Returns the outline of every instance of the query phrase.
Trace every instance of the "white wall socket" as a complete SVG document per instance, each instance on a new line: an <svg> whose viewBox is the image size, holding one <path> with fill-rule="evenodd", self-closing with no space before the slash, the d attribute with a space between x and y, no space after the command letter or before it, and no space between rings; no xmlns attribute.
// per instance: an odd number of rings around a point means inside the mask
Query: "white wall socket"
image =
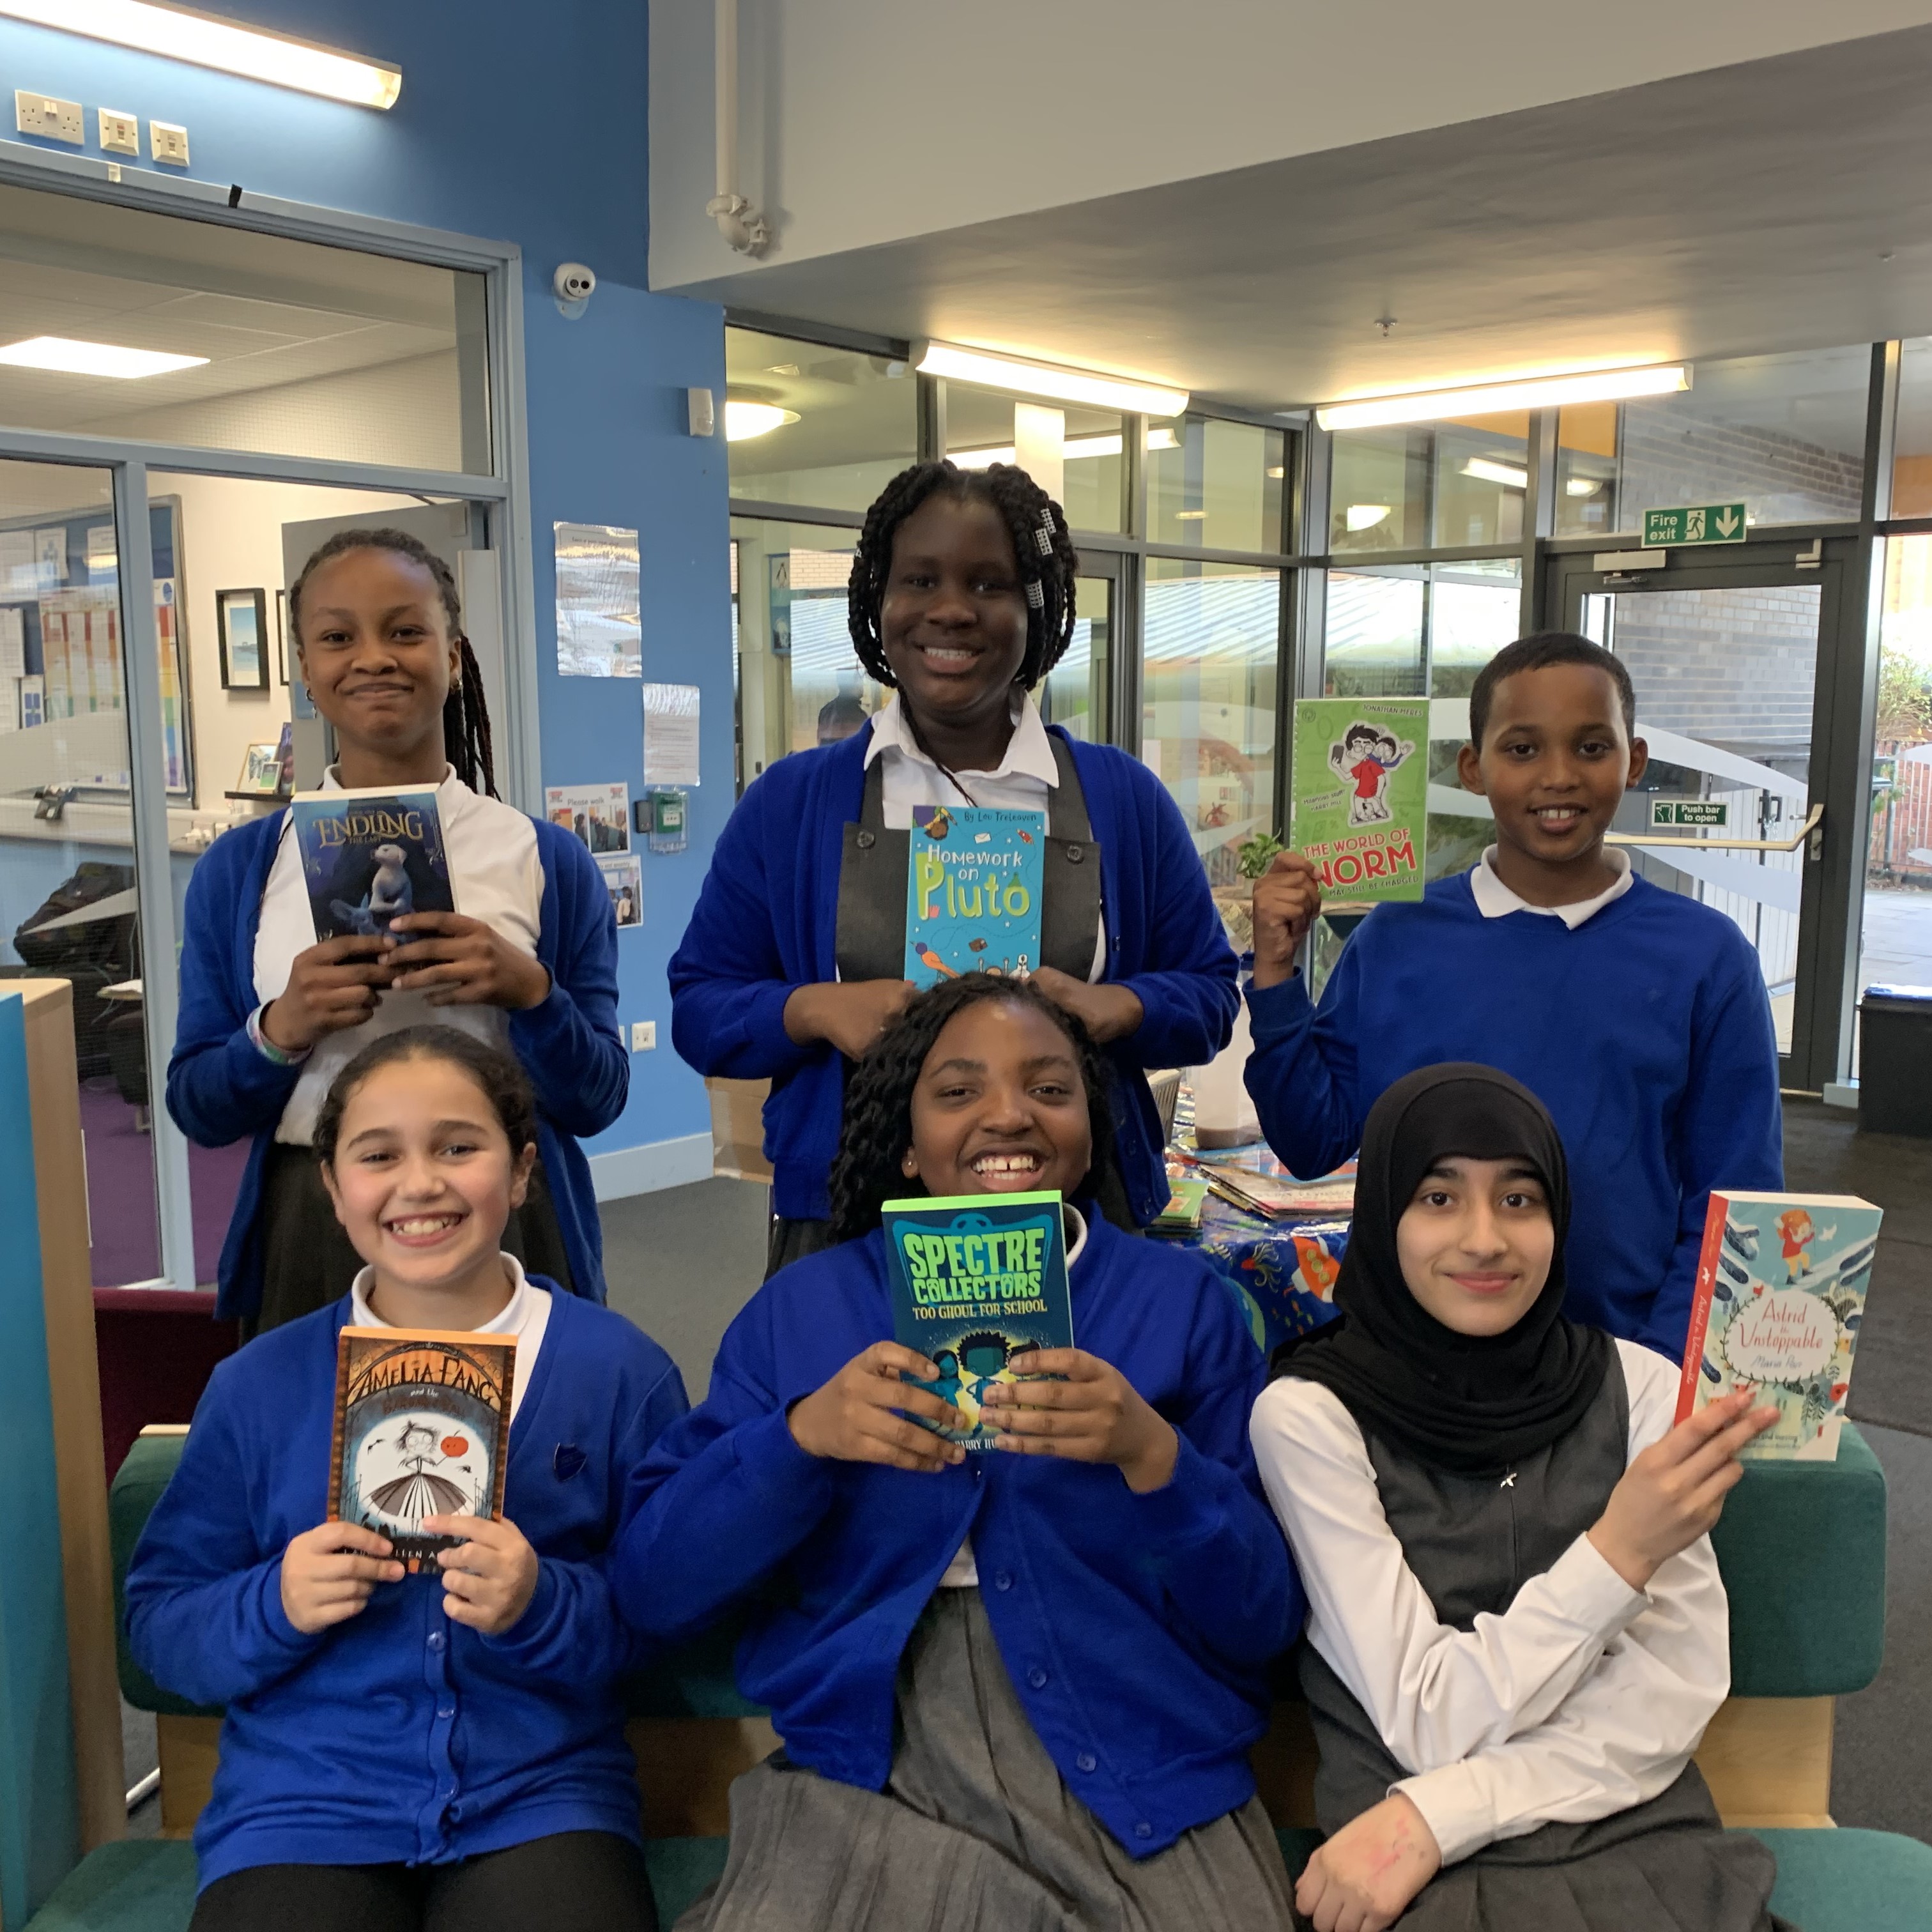
<svg viewBox="0 0 1932 1932"><path fill-rule="evenodd" d="M100 146L104 152L139 157L140 151L138 117L118 111L102 107L98 112Z"/></svg>
<svg viewBox="0 0 1932 1932"><path fill-rule="evenodd" d="M52 98L32 90L15 90L16 128L20 132L81 146L85 142L83 111L80 104Z"/></svg>
<svg viewBox="0 0 1932 1932"><path fill-rule="evenodd" d="M151 120L148 124L150 152L153 160L158 164L185 167L190 165L188 135L184 126Z"/></svg>
<svg viewBox="0 0 1932 1932"><path fill-rule="evenodd" d="M655 1050L656 1043L656 1023L650 1022L633 1022L631 1029L631 1047L633 1052Z"/></svg>

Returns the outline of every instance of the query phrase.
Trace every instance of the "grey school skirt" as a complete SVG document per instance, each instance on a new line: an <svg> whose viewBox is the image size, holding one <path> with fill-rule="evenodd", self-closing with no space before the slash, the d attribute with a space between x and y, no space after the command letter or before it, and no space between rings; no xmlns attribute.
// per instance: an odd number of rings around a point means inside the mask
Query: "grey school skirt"
<svg viewBox="0 0 1932 1932"><path fill-rule="evenodd" d="M1259 1799L1187 1833L1165 1851L1136 1862L1064 1785L1016 1696L976 1588L939 1589L922 1616L902 1659L897 1690L898 1738L889 1784L882 1793L841 1783L790 1763L782 1750L739 1778L730 1790L730 1849L722 1880L679 1920L675 1932L1289 1932L1289 1886L1276 1840Z"/></svg>

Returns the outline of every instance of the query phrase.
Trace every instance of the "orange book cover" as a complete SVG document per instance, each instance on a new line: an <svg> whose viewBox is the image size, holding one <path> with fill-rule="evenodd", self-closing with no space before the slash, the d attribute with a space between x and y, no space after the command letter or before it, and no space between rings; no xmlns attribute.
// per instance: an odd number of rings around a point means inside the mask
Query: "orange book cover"
<svg viewBox="0 0 1932 1932"><path fill-rule="evenodd" d="M1696 1276L1686 1347L1680 1378L1680 1388L1674 1420L1679 1424L1689 1418L1696 1406L1700 1367L1703 1358L1718 1258L1721 1250L1726 1211L1726 1197L1714 1190L1708 1198L1706 1226Z"/></svg>

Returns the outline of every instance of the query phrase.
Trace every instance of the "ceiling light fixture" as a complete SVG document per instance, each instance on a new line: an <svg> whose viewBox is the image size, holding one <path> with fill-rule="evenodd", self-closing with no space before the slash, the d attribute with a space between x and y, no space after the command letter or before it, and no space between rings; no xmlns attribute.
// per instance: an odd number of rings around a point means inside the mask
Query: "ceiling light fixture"
<svg viewBox="0 0 1932 1932"><path fill-rule="evenodd" d="M399 96L403 76L392 65L157 0L0 0L0 14L356 105L387 110Z"/></svg>
<svg viewBox="0 0 1932 1932"><path fill-rule="evenodd" d="M1376 526L1390 517L1392 506L1386 505L1355 504L1347 506L1345 514L1346 525L1350 532L1358 532Z"/></svg>
<svg viewBox="0 0 1932 1932"><path fill-rule="evenodd" d="M1062 445L1064 458L1068 460L1119 456L1124 449L1124 438L1120 434L1066 437ZM947 459L962 469L983 470L995 464L1013 464L1018 459L1015 446L947 451ZM1172 429L1156 427L1147 431L1145 446L1150 452L1180 447Z"/></svg>
<svg viewBox="0 0 1932 1932"><path fill-rule="evenodd" d="M1600 370L1357 400L1322 406L1316 412L1320 427L1328 430L1408 424L1577 403L1618 400L1688 390L1692 386L1692 369L1688 364Z"/></svg>
<svg viewBox="0 0 1932 1932"><path fill-rule="evenodd" d="M0 364L61 373L128 380L151 376L206 364L210 359L204 356L180 355L50 336L39 336L0 347Z"/></svg>
<svg viewBox="0 0 1932 1932"><path fill-rule="evenodd" d="M918 345L917 369L922 373L1077 404L1166 418L1184 413L1190 397L1186 391L1025 361L929 340Z"/></svg>
<svg viewBox="0 0 1932 1932"><path fill-rule="evenodd" d="M1585 498L1595 494L1603 488L1604 479L1595 479L1582 477L1571 477L1565 484L1566 494L1574 498Z"/></svg>
<svg viewBox="0 0 1932 1932"><path fill-rule="evenodd" d="M1464 465L1461 474L1476 479L1492 482L1510 489L1526 490L1528 479L1527 470L1484 458L1472 458Z"/></svg>
<svg viewBox="0 0 1932 1932"><path fill-rule="evenodd" d="M1173 514L1177 520L1204 520L1208 512L1204 508L1177 510Z"/></svg>
<svg viewBox="0 0 1932 1932"><path fill-rule="evenodd" d="M728 399L724 406L725 435L728 442L758 437L801 420L798 412L770 403Z"/></svg>

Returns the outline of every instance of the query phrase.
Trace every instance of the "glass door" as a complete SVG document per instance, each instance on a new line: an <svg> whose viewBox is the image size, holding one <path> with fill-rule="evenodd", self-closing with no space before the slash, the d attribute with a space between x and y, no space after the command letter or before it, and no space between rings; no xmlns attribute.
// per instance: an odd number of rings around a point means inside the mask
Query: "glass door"
<svg viewBox="0 0 1932 1932"><path fill-rule="evenodd" d="M1756 952L1771 1003L1784 1084L1815 1091L1838 1077L1852 893L1850 818L1842 800L1849 759L1832 744L1835 694L1846 674L1838 616L1846 560L1825 550L1816 564L1798 565L1791 545L1750 544L1708 562L1696 553L1674 551L1664 567L1597 570L1598 557L1564 556L1552 560L1552 622L1594 638L1623 659L1635 688L1637 733L1649 746L1649 764L1640 788L1625 798L1612 833L1652 882L1708 904L1733 921Z"/></svg>
<svg viewBox="0 0 1932 1932"><path fill-rule="evenodd" d="M1072 636L1065 655L1037 688L1036 696L1043 722L1061 725L1072 738L1088 742L1115 742L1112 685L1118 612L1120 607L1121 556L1103 552L1083 554L1075 589L1076 617Z"/></svg>

